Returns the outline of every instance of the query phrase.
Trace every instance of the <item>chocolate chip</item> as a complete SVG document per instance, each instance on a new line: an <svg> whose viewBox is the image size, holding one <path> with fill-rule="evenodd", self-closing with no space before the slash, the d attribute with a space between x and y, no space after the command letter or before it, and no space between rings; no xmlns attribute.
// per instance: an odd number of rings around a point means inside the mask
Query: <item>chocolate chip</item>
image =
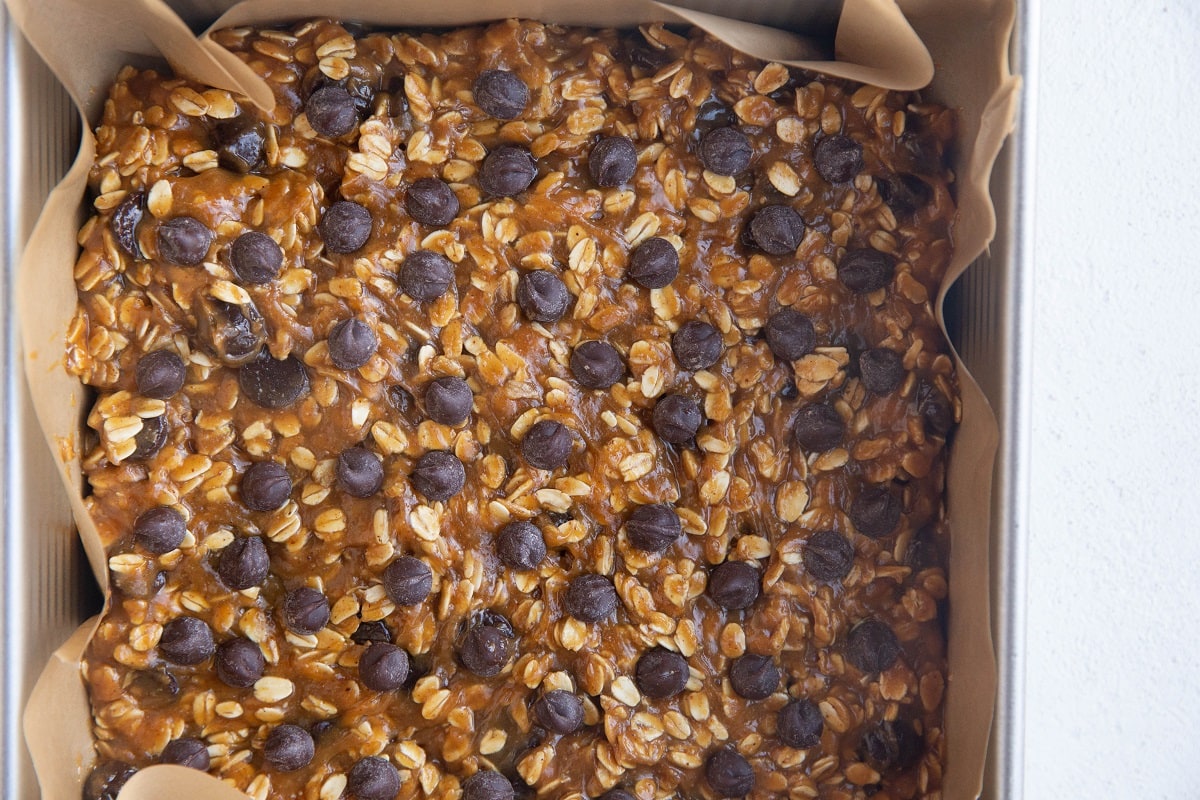
<svg viewBox="0 0 1200 800"><path fill-rule="evenodd" d="M410 666L408 654L397 646L384 642L372 642L360 657L358 668L360 681L369 689L379 692L392 691L401 687L409 676Z"/></svg>
<svg viewBox="0 0 1200 800"><path fill-rule="evenodd" d="M143 255L137 237L137 229L144 215L145 190L138 190L129 193L121 203L116 207L110 220L110 229L119 248L135 259L142 259Z"/></svg>
<svg viewBox="0 0 1200 800"><path fill-rule="evenodd" d="M587 573L576 577L571 580L564 595L563 604L568 615L582 622L589 623L596 623L609 618L618 608L618 596L610 578L603 575Z"/></svg>
<svg viewBox="0 0 1200 800"><path fill-rule="evenodd" d="M382 581L389 598L399 606L405 607L417 605L425 600L432 591L433 576L431 568L424 562L413 556L403 556L390 563L383 573Z"/></svg>
<svg viewBox="0 0 1200 800"><path fill-rule="evenodd" d="M443 255L429 251L421 250L408 255L401 264L398 274L398 280L401 290L415 300L422 301L433 301L443 296L454 283L455 279L454 265Z"/></svg>
<svg viewBox="0 0 1200 800"><path fill-rule="evenodd" d="M515 796L514 789L510 781L501 774L491 770L480 770L463 782L461 800L514 800Z"/></svg>
<svg viewBox="0 0 1200 800"><path fill-rule="evenodd" d="M634 548L648 552L663 553L682 535L682 527L680 519L674 508L667 504L639 505L631 514L626 523L626 533L630 543Z"/></svg>
<svg viewBox="0 0 1200 800"><path fill-rule="evenodd" d="M307 766L312 760L315 754L315 744L310 732L294 724L281 724L270 731L263 745L263 756L265 764L281 772L291 772Z"/></svg>
<svg viewBox="0 0 1200 800"><path fill-rule="evenodd" d="M520 274L516 290L516 300L521 309L530 320L543 323L557 321L564 315L569 305L571 296L564 282L555 274L547 270L534 270Z"/></svg>
<svg viewBox="0 0 1200 800"><path fill-rule="evenodd" d="M736 694L748 700L762 700L772 695L778 690L782 677L781 672L770 657L751 654L747 654L733 660L729 672L731 685Z"/></svg>
<svg viewBox="0 0 1200 800"><path fill-rule="evenodd" d="M229 257L231 269L242 282L250 284L266 284L276 279L282 268L283 252L279 245L269 236L261 232L251 231L240 235L231 245Z"/></svg>
<svg viewBox="0 0 1200 800"><path fill-rule="evenodd" d="M946 436L955 425L955 412L951 400L935 385L923 382L919 391L919 408L927 436Z"/></svg>
<svg viewBox="0 0 1200 800"><path fill-rule="evenodd" d="M861 739L858 749L861 758L875 768L882 772L903 771L915 765L920 758L922 749L922 739L910 722L902 720L890 721L882 720L866 730Z"/></svg>
<svg viewBox="0 0 1200 800"><path fill-rule="evenodd" d="M761 592L760 583L761 579L759 570L749 563L742 561L727 561L716 567L708 578L707 593L717 605L729 610L740 610L748 608L755 602Z"/></svg>
<svg viewBox="0 0 1200 800"><path fill-rule="evenodd" d="M584 719L584 710L582 702L575 694L564 690L552 690L543 695L533 706L534 716L541 725L552 732L560 734L569 734L582 727Z"/></svg>
<svg viewBox="0 0 1200 800"><path fill-rule="evenodd" d="M239 688L248 688L254 685L264 674L266 662L259 645L247 639L238 637L224 642L216 650L215 669L218 679L230 687Z"/></svg>
<svg viewBox="0 0 1200 800"><path fill-rule="evenodd" d="M615 788L606 792L600 796L599 800L638 800L635 796L627 791L619 788Z"/></svg>
<svg viewBox="0 0 1200 800"><path fill-rule="evenodd" d="M603 137L594 144L590 152L588 166L593 181L600 187L614 187L622 185L630 181L636 172L637 162L637 151L632 140L624 136Z"/></svg>
<svg viewBox="0 0 1200 800"><path fill-rule="evenodd" d="M380 620L374 621L360 621L355 631L350 638L355 644L369 644L373 642L383 642L389 644L393 642L392 633L385 623Z"/></svg>
<svg viewBox="0 0 1200 800"><path fill-rule="evenodd" d="M175 664L188 666L199 664L213 655L215 646L211 629L206 623L197 618L189 616L180 616L166 623L163 627L158 647L160 654L168 661Z"/></svg>
<svg viewBox="0 0 1200 800"><path fill-rule="evenodd" d="M231 171L243 174L249 173L261 164L264 156L265 144L265 129L263 124L251 116L243 113L232 119L220 122L214 129L214 142L217 146L218 159L220 166Z"/></svg>
<svg viewBox="0 0 1200 800"><path fill-rule="evenodd" d="M933 192L929 184L917 176L909 173L903 173L891 176L881 181L877 180L877 185L880 196L898 218L905 219L913 217L915 213L931 203L933 199Z"/></svg>
<svg viewBox="0 0 1200 800"><path fill-rule="evenodd" d="M357 761L348 772L347 781L347 792L358 800L393 800L400 790L401 782L398 770L385 758L370 756Z"/></svg>
<svg viewBox="0 0 1200 800"><path fill-rule="evenodd" d="M902 517L902 503L895 493L882 486L865 486L858 493L852 502L848 513L851 521L858 532L871 538L878 538L891 534L894 530Z"/></svg>
<svg viewBox="0 0 1200 800"><path fill-rule="evenodd" d="M282 611L285 625L290 631L303 635L316 634L328 624L330 617L330 608L329 601L322 592L310 587L300 587L290 592L285 596L282 606Z"/></svg>
<svg viewBox="0 0 1200 800"><path fill-rule="evenodd" d="M861 383L871 392L882 395L890 394L900 386L905 374L902 357L894 351L886 348L873 348L865 351L859 355L858 361Z"/></svg>
<svg viewBox="0 0 1200 800"><path fill-rule="evenodd" d="M786 746L799 749L814 747L819 743L824 727L824 719L818 706L808 698L790 701L778 714L776 725L779 738Z"/></svg>
<svg viewBox="0 0 1200 800"><path fill-rule="evenodd" d="M704 422L704 415L697 401L685 395L679 394L668 394L657 401L652 416L652 424L657 434L664 440L673 444L682 445L691 442Z"/></svg>
<svg viewBox="0 0 1200 800"><path fill-rule="evenodd" d="M371 497L381 490L384 482L384 471L382 462L378 456L363 447L353 447L345 450L338 456L336 472L338 484L342 491L354 497L363 498Z"/></svg>
<svg viewBox="0 0 1200 800"><path fill-rule="evenodd" d="M814 403L801 408L794 419L793 434L796 443L804 450L810 452L824 452L839 446L843 441L845 425L840 415L830 404Z"/></svg>
<svg viewBox="0 0 1200 800"><path fill-rule="evenodd" d="M460 211L460 204L456 195L445 181L432 177L416 180L409 188L406 194L406 208L409 216L422 225L441 227L449 225Z"/></svg>
<svg viewBox="0 0 1200 800"><path fill-rule="evenodd" d="M722 336L714 326L698 320L692 320L684 323L672 336L671 341L674 356L683 369L693 371L705 369L714 365L721 357L724 348Z"/></svg>
<svg viewBox="0 0 1200 800"><path fill-rule="evenodd" d="M898 660L901 650L900 644L895 634L889 626L879 620L869 619L856 626L848 633L846 645L846 658L851 664L864 673L878 673L888 669Z"/></svg>
<svg viewBox="0 0 1200 800"><path fill-rule="evenodd" d="M467 420L471 413L474 396L466 381L453 375L434 379L426 389L424 400L427 414L434 422L451 426L459 425Z"/></svg>
<svg viewBox="0 0 1200 800"><path fill-rule="evenodd" d="M308 731L316 743L324 734L333 729L334 723L330 720L320 720L309 726Z"/></svg>
<svg viewBox="0 0 1200 800"><path fill-rule="evenodd" d="M213 232L199 220L189 216L181 216L159 224L157 232L157 246L160 257L169 263L187 266L199 264L205 259L214 238Z"/></svg>
<svg viewBox="0 0 1200 800"><path fill-rule="evenodd" d="M494 677L502 671L511 659L514 647L513 638L496 626L481 624L472 626L465 635L458 654L461 663L467 670L481 677Z"/></svg>
<svg viewBox="0 0 1200 800"><path fill-rule="evenodd" d="M389 387L387 391L389 401L394 408L403 415L407 416L415 405L415 401L411 393L403 386L397 384Z"/></svg>
<svg viewBox="0 0 1200 800"><path fill-rule="evenodd" d="M465 470L461 461L450 452L438 450L428 452L419 458L410 476L413 487L430 501L436 502L449 500L460 492L465 484Z"/></svg>
<svg viewBox="0 0 1200 800"><path fill-rule="evenodd" d="M734 750L726 747L715 751L708 759L705 765L705 776L710 786L718 797L725 798L744 797L754 790L755 782L754 772L749 762L741 755Z"/></svg>
<svg viewBox="0 0 1200 800"><path fill-rule="evenodd" d="M133 527L133 536L138 545L153 555L162 555L180 547L187 533L185 518L177 511L169 506L160 506L145 511L136 518Z"/></svg>
<svg viewBox="0 0 1200 800"><path fill-rule="evenodd" d="M379 344L378 337L369 325L355 318L349 318L338 323L330 332L327 342L329 357L334 366L342 370L356 369L366 364L377 351Z"/></svg>
<svg viewBox="0 0 1200 800"><path fill-rule="evenodd" d="M688 664L682 655L664 648L657 647L644 652L635 666L635 683L642 694L653 699L664 699L676 696L684 691L690 676Z"/></svg>
<svg viewBox="0 0 1200 800"><path fill-rule="evenodd" d="M135 449L128 458L134 461L145 460L151 458L159 452L166 444L169 432L165 416L160 416L143 420L141 429L134 437Z"/></svg>
<svg viewBox="0 0 1200 800"><path fill-rule="evenodd" d="M322 88L313 93L305 104L304 111L311 128L323 137L338 138L354 130L358 124L358 112L351 94L344 88L334 85Z"/></svg>
<svg viewBox="0 0 1200 800"><path fill-rule="evenodd" d="M238 381L242 393L258 406L272 410L282 409L291 405L308 393L310 386L305 366L293 356L278 360L263 352L256 360L242 366L239 371Z"/></svg>
<svg viewBox="0 0 1200 800"><path fill-rule="evenodd" d="M812 321L805 315L791 308L782 308L768 319L765 330L768 346L776 357L785 361L796 361L809 353L816 347L816 334Z"/></svg>
<svg viewBox="0 0 1200 800"><path fill-rule="evenodd" d="M85 800L116 800L117 796L128 781L138 770L131 765L120 761L104 761L93 768L85 781L82 795Z"/></svg>
<svg viewBox="0 0 1200 800"><path fill-rule="evenodd" d="M162 400L170 399L182 389L186 379L186 368L179 355L169 350L157 350L144 355L138 360L135 370L135 379L138 392L145 397Z"/></svg>
<svg viewBox="0 0 1200 800"><path fill-rule="evenodd" d="M473 95L476 105L486 114L496 119L505 120L517 119L525 110L530 100L530 92L525 83L513 72L500 69L490 69L481 73L475 81L472 88Z"/></svg>
<svg viewBox="0 0 1200 800"><path fill-rule="evenodd" d="M629 260L628 276L644 288L659 289L668 286L677 277L680 267L679 255L675 248L667 239L660 237L652 237L639 244L633 251Z"/></svg>
<svg viewBox="0 0 1200 800"><path fill-rule="evenodd" d="M745 171L749 166L754 151L749 139L740 129L733 127L724 127L712 130L703 137L700 143L700 157L705 169L718 175L733 176Z"/></svg>
<svg viewBox="0 0 1200 800"><path fill-rule="evenodd" d="M275 462L258 462L251 465L244 474L240 483L239 492L242 503L248 510L265 512L277 510L286 504L290 498L292 487L291 479L285 467Z"/></svg>
<svg viewBox="0 0 1200 800"><path fill-rule="evenodd" d="M232 304L206 295L203 290L198 290L195 297L193 312L197 321L196 329L198 342L227 366L238 367L251 362L259 356L267 337L265 322L253 302L249 301L241 305Z"/></svg>
<svg viewBox="0 0 1200 800"><path fill-rule="evenodd" d="M547 550L543 535L535 524L525 521L515 521L507 524L500 531L497 537L497 552L502 563L514 570L533 570L546 558Z"/></svg>
<svg viewBox="0 0 1200 800"><path fill-rule="evenodd" d="M889 286L894 275L895 267L895 260L892 256L870 248L848 250L837 265L838 278L846 287L857 293L869 293Z"/></svg>
<svg viewBox="0 0 1200 800"><path fill-rule="evenodd" d="M536 469L549 470L559 469L567 465L574 441L570 429L558 421L544 419L537 422L526 432L521 443L521 452L527 462Z"/></svg>
<svg viewBox="0 0 1200 800"><path fill-rule="evenodd" d="M484 160L479 173L479 185L486 195L505 197L516 195L528 188L537 175L537 163L528 150L518 146L504 145L488 153Z"/></svg>
<svg viewBox="0 0 1200 800"><path fill-rule="evenodd" d="M606 342L592 340L584 342L575 347L570 358L570 368L576 380L583 386L593 389L607 389L624 377L626 370L625 363L616 348Z"/></svg>
<svg viewBox="0 0 1200 800"><path fill-rule="evenodd" d="M255 536L238 537L220 551L217 572L223 583L231 589L239 591L262 585L270 572L270 561L269 554L261 537Z"/></svg>
<svg viewBox="0 0 1200 800"><path fill-rule="evenodd" d="M827 181L837 184L850 182L864 169L863 150L862 145L847 136L836 134L824 137L815 146L813 156L817 171Z"/></svg>
<svg viewBox="0 0 1200 800"><path fill-rule="evenodd" d="M805 544L802 553L802 559L807 572L818 580L829 582L840 581L846 577L853 567L855 552L853 545L846 537L836 531L824 530L813 534Z"/></svg>
<svg viewBox="0 0 1200 800"><path fill-rule="evenodd" d="M345 254L357 251L366 243L372 233L372 218L368 209L358 203L342 200L333 203L325 212L318 224L318 231L327 251L336 254Z"/></svg>
<svg viewBox="0 0 1200 800"><path fill-rule="evenodd" d="M773 255L782 255L794 253L803 239L805 231L803 220L797 212L789 206L779 205L768 205L756 212L749 223L750 234L755 244L766 253Z"/></svg>
<svg viewBox="0 0 1200 800"><path fill-rule="evenodd" d="M159 756L159 763L178 765L192 768L203 772L208 770L211 764L207 746L204 742L197 738L185 737L169 742Z"/></svg>
<svg viewBox="0 0 1200 800"><path fill-rule="evenodd" d="M790 378L785 381L784 385L780 391L780 398L786 401L791 401L796 399L800 396L795 381Z"/></svg>

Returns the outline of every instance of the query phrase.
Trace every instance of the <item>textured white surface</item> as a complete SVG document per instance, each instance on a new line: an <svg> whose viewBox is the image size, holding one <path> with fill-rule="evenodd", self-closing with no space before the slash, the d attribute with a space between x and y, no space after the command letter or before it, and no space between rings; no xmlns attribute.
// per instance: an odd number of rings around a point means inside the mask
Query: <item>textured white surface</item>
<svg viewBox="0 0 1200 800"><path fill-rule="evenodd" d="M1042 0L1036 231L1032 494L1029 554L1025 795L1029 800L1104 797L1200 799L1200 484L1200 88L1200 2L1190 0Z"/></svg>

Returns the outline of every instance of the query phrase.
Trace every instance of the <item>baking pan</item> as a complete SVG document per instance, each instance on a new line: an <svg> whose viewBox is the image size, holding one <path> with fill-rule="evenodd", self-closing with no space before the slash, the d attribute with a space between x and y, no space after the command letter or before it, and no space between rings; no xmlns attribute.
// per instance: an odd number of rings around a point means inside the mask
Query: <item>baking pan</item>
<svg viewBox="0 0 1200 800"><path fill-rule="evenodd" d="M0 150L0 221L0 244L4 259L0 273L0 375L3 379L0 401L0 562L4 571L4 590L0 596L0 793L4 798L37 798L37 783L21 735L20 720L26 697L50 653L87 617L100 609L100 602L73 530L49 521L70 516L47 512L65 505L61 484L29 404L12 306L14 271L24 243L48 192L65 172L77 148L80 124L65 92L0 9L0 40L5 71L0 86ZM948 311L953 341L995 408L1001 427L1001 446L995 476L992 553L993 623L1000 670L1000 687L984 796L993 800L1022 796L1023 604L1029 402L1030 263L1032 175L1037 3L1021 3L1013 49L1014 71L1026 75L1017 133L1003 150L992 180L999 225L996 243L952 291ZM197 23L209 10L203 2L176 3L182 13ZM789 2L763 2L757 12L787 14ZM680 4L707 10L713 0L694 0Z"/></svg>

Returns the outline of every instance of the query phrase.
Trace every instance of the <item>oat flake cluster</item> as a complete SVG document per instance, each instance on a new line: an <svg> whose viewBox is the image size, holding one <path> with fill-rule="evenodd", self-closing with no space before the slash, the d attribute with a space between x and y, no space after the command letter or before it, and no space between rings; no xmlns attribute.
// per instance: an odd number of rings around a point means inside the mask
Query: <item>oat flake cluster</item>
<svg viewBox="0 0 1200 800"><path fill-rule="evenodd" d="M68 336L67 365L96 391L84 453L89 508L107 549L112 598L84 660L99 758L83 793L109 799L137 768L164 761L208 771L256 798L464 798L937 798L947 744L942 733L947 538L942 501L945 441L959 414L955 375L931 307L950 257L954 208L943 154L953 137L953 114L910 95L857 86L754 61L699 33L590 31L514 21L441 33L383 35L319 20L290 30L226 30L216 37L268 82L278 105L265 115L239 97L147 71L123 70L106 103L91 180L96 212L80 233L79 310Z"/></svg>

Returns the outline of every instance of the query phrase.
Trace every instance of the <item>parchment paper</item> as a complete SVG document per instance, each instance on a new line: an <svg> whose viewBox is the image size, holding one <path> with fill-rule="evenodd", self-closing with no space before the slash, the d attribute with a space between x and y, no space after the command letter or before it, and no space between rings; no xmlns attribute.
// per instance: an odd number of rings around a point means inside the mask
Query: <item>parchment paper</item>
<svg viewBox="0 0 1200 800"><path fill-rule="evenodd" d="M897 89L930 87L929 96L960 110L960 141L956 164L959 213L954 256L946 287L986 248L996 229L988 185L992 164L1013 122L1019 81L1009 73L1007 56L1016 0L847 0L837 32L834 62L805 61L813 52L808 41L783 32L644 0L447 0L434 4L397 0L249 0L228 11L212 28L328 15L386 26L464 25L517 15L567 24L621 27L655 20L693 23L754 56ZM165 56L176 70L208 84L242 92L263 107L270 105L269 92L241 63L205 36L198 37L160 0L5 0L15 21L67 87L83 115L84 140L72 169L50 196L27 245L18 273L17 304L22 326L26 369L39 421L56 457L91 567L106 591L108 573L98 535L83 508L79 434L82 429L84 388L63 366L65 335L77 303L72 271L78 252L76 233L83 220L83 195L95 148L89 133L119 66ZM996 667L990 632L988 549L991 475L998 436L995 418L977 385L959 362L964 417L950 448L947 498L952 540L950 570L949 677L946 693L947 764L942 795L949 800L965 800L979 794L996 689ZM56 652L33 690L24 718L25 735L46 800L75 800L94 756L89 705L80 673L80 659L96 623L91 619ZM208 775L178 767L158 766L141 771L121 793L121 800L161 798L235 800L244 796ZM202 0L214 18L229 2ZM752 0L741 0L735 7L752 8Z"/></svg>

